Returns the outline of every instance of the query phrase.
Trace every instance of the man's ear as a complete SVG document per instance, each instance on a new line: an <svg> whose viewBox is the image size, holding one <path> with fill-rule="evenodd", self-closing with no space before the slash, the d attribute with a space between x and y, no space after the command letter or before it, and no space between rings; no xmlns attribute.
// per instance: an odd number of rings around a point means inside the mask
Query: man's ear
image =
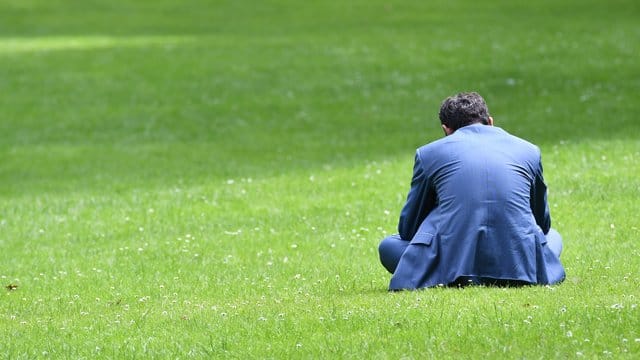
<svg viewBox="0 0 640 360"><path fill-rule="evenodd" d="M443 130L445 134L445 136L448 136L452 134L453 132L454 134L454 130L453 130L445 125L443 124L441 125Z"/></svg>
<svg viewBox="0 0 640 360"><path fill-rule="evenodd" d="M488 124L489 126L493 126L494 125L494 121L492 117L490 115L488 118Z"/></svg>

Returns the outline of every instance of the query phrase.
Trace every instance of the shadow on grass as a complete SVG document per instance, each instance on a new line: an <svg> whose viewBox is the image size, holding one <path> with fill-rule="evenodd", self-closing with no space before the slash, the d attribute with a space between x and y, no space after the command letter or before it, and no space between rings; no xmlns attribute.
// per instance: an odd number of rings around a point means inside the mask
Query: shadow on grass
<svg viewBox="0 0 640 360"><path fill-rule="evenodd" d="M465 46L464 34L452 35L442 26L449 9L424 5L407 5L392 17L384 6L325 4L292 12L287 6L233 2L213 7L206 1L145 3L117 1L101 7L75 0L66 7L45 4L1 5L0 50L0 85L3 120L0 124L0 150L5 161L0 165L1 195L52 192L192 184L244 177L258 178L326 166L349 166L382 159L405 159L410 164L415 148L441 136L436 114L441 99L461 90L477 90L485 96L498 126L544 147L556 143L637 137L640 127L635 116L640 110L633 94L640 92L637 66L624 42L612 49L620 34L613 33L598 47L591 47L592 36L575 34L575 47L558 46L555 29L541 31L534 45L549 47L548 58L540 58L540 51L519 44L528 32L492 33L493 22L483 18L474 31L497 37L491 50ZM418 26L423 9L440 15ZM546 24L554 20L539 12L531 21ZM477 14L494 14L495 8L479 6ZM576 18L568 26L581 26L584 19ZM626 21L615 20L624 35ZM365 11L360 21L351 15ZM611 19L598 19L606 25L612 25Z"/></svg>
<svg viewBox="0 0 640 360"><path fill-rule="evenodd" d="M363 66L361 83L351 85L345 80L352 76L352 65L335 64L328 76L295 62L286 70L275 64L266 67L253 62L231 65L223 63L214 72L198 59L198 46L180 45L180 59L167 58L167 50L160 46L146 46L109 49L61 50L39 56L41 60L23 62L19 81L14 74L7 77L19 83L1 102L8 119L0 126L2 133L0 147L4 160L0 168L0 180L5 195L63 190L166 186L182 183L198 183L245 177L253 179L326 166L351 166L383 159L404 159L411 163L415 148L442 136L436 117L439 101L449 94L437 90L446 86L449 75L443 74L429 84L393 85L394 77ZM484 90L497 125L542 147L562 141L573 142L607 139L627 139L637 137L636 104L611 89L586 102L575 96L567 100L561 80L553 80L555 74L546 74L542 80L535 74L521 74L524 83L520 92L500 80L485 83ZM15 64L32 55L25 54L0 59L2 67L16 69ZM485 75L466 73L464 82L474 77L480 82ZM507 79L511 74L493 72L492 79ZM534 97L543 84L549 96ZM110 57L112 62L101 73L99 66ZM406 96L408 90L420 95Z"/></svg>

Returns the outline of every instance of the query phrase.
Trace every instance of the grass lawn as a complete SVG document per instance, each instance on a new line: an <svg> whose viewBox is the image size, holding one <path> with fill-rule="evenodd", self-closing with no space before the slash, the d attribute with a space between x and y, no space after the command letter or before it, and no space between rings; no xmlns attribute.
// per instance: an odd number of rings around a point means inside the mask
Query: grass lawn
<svg viewBox="0 0 640 360"><path fill-rule="evenodd" d="M0 0L0 358L381 358L638 358L640 354L640 180L640 63L640 4L636 1L361 1L168 1ZM382 237L393 232L409 186L415 148L442 136L436 114L443 98L463 90L477 90L486 98L497 125L542 147L553 225L564 235L567 281L554 287L437 289L389 294L389 277L377 260L377 246Z"/></svg>

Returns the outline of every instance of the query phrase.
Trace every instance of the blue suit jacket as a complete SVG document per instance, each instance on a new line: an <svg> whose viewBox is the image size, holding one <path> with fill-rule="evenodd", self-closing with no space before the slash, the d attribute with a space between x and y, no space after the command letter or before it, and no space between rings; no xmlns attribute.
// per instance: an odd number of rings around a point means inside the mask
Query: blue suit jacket
<svg viewBox="0 0 640 360"><path fill-rule="evenodd" d="M478 283L502 280L538 284L552 284L563 280L566 274L558 258L546 245L545 234L550 230L550 218L540 152L536 146L512 135L497 127L476 124L462 127L450 135L419 148L416 153L413 177L406 203L401 213L399 224L400 238L411 241L399 262L390 282L390 290L409 289L451 284L463 280Z"/></svg>

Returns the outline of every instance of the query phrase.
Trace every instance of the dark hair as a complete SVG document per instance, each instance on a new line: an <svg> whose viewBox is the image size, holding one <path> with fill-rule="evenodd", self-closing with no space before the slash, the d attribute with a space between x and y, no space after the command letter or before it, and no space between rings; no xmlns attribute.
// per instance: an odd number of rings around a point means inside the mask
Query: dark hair
<svg viewBox="0 0 640 360"><path fill-rule="evenodd" d="M465 126L476 123L481 123L485 125L489 125L489 114L487 106L483 98L477 92L467 92L448 97L443 101L439 113L440 122L454 131Z"/></svg>

